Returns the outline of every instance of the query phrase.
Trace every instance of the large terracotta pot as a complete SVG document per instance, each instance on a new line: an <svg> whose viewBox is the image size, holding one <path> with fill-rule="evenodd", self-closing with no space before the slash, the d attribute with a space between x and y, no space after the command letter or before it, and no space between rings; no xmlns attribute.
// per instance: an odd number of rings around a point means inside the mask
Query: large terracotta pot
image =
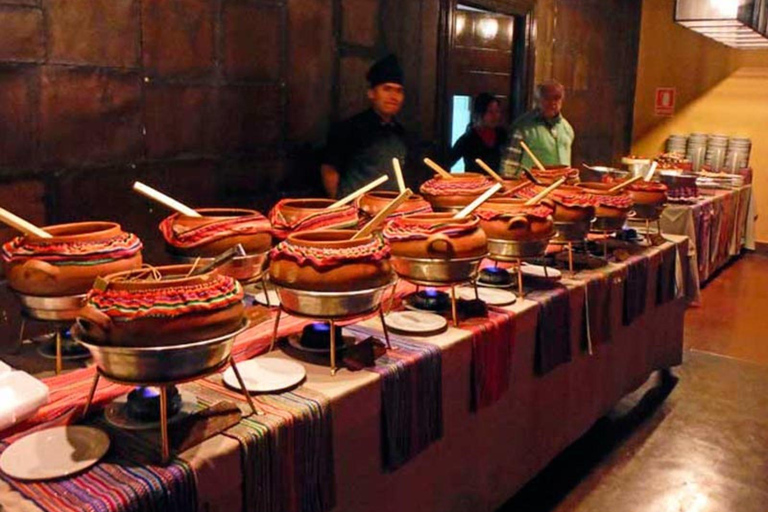
<svg viewBox="0 0 768 512"><path fill-rule="evenodd" d="M552 203L524 206L525 200L510 198L493 198L484 203L475 213L480 220L480 225L490 240L530 241L550 238L554 233L553 212Z"/></svg>
<svg viewBox="0 0 768 512"><path fill-rule="evenodd" d="M328 208L336 201L329 199L284 199L277 203L270 212L269 218L273 228L273 233L278 240L284 240L290 233L323 229L344 229L356 227L359 223L358 210L354 205L350 204L332 209Z"/></svg>
<svg viewBox="0 0 768 512"><path fill-rule="evenodd" d="M85 294L91 287L96 277L116 272L140 267L142 263L142 242L133 234L122 231L119 224L111 222L80 222L43 227L53 238L42 238L31 235L20 236L3 245L2 254L5 273L11 288L23 294L47 297L55 297Z"/></svg>
<svg viewBox="0 0 768 512"><path fill-rule="evenodd" d="M202 217L194 217L176 213L163 220L159 227L170 252L187 257L214 257L240 243L248 254L260 254L269 250L272 242L271 225L268 219L255 210L243 209L203 208L196 210Z"/></svg>
<svg viewBox="0 0 768 512"><path fill-rule="evenodd" d="M566 177L566 184L571 185L576 185L579 181L579 171L578 169L563 165L556 166L545 166L545 170L543 171L536 168L531 169L531 173L544 185L549 185L563 177Z"/></svg>
<svg viewBox="0 0 768 512"><path fill-rule="evenodd" d="M356 205L367 218L372 218L382 210L399 195L396 191L373 191L365 194L357 199ZM432 212L432 207L423 197L413 194L393 212L387 218L393 218L399 216L420 213L428 213Z"/></svg>
<svg viewBox="0 0 768 512"><path fill-rule="evenodd" d="M596 197L592 194L587 193L584 189L578 187L565 185L559 187L549 195L546 199L551 201L554 207L553 218L555 222L569 223L580 222L590 222L595 216L596 208L598 203ZM524 198L530 198L542 191L545 188L534 184L534 186L527 187L518 192L518 196Z"/></svg>
<svg viewBox="0 0 768 512"><path fill-rule="evenodd" d="M271 251L269 273L271 281L278 285L293 289L335 292L342 292L371 289L385 285L391 282L393 275L389 260L390 252L389 247L377 234L354 240L350 238L357 232L350 230L323 230L296 233L292 234Z"/></svg>
<svg viewBox="0 0 768 512"><path fill-rule="evenodd" d="M115 273L99 279L89 293L86 306L81 312L77 323L87 339L94 342L119 346L146 347L175 345L212 338L236 331L242 325L244 308L242 301L243 289L237 281L216 271L189 277L192 265L173 265Z"/></svg>
<svg viewBox="0 0 768 512"><path fill-rule="evenodd" d="M655 182L635 182L634 184L629 185L627 189L634 202L639 205L659 205L665 203L667 199L667 186L663 184Z"/></svg>
<svg viewBox="0 0 768 512"><path fill-rule="evenodd" d="M583 183L578 186L594 196L597 200L596 215L597 218L626 218L634 203L629 193L622 190L615 192L609 192L610 189L616 186L616 184L610 183Z"/></svg>
<svg viewBox="0 0 768 512"><path fill-rule="evenodd" d="M468 205L476 198L491 187L496 182L486 176L474 173L458 173L449 178L444 178L437 175L421 185L420 192L431 205L435 211L442 211L459 209Z"/></svg>
<svg viewBox="0 0 768 512"><path fill-rule="evenodd" d="M480 227L479 220L476 216L471 215L463 219L453 219L453 213L431 213L400 217L388 222L383 231L384 238L390 243L393 256L413 258L444 259L457 259L484 256L487 252L487 236Z"/></svg>

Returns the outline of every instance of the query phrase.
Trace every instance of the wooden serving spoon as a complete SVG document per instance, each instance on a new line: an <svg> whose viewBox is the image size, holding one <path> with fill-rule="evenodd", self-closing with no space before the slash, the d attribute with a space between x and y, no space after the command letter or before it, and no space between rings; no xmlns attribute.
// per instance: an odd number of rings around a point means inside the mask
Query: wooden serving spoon
<svg viewBox="0 0 768 512"><path fill-rule="evenodd" d="M36 236L40 238L52 238L51 234L29 222L19 217L7 210L0 208L0 220L11 227L25 234Z"/></svg>
<svg viewBox="0 0 768 512"><path fill-rule="evenodd" d="M526 152L540 171L547 171L541 162L531 150L524 141L521 140L520 143L521 146Z"/></svg>
<svg viewBox="0 0 768 512"><path fill-rule="evenodd" d="M459 212L452 218L457 219L463 219L469 215L492 196L502 188L503 184L501 183L496 183L485 192L481 195Z"/></svg>
<svg viewBox="0 0 768 512"><path fill-rule="evenodd" d="M424 163L442 177L448 179L452 179L453 175L444 169L439 165L430 159L428 158L424 158Z"/></svg>
<svg viewBox="0 0 768 512"><path fill-rule="evenodd" d="M399 191L402 193L406 188L403 176L401 167L398 158L393 158L392 161L394 171L398 186Z"/></svg>
<svg viewBox="0 0 768 512"><path fill-rule="evenodd" d="M174 199L138 181L136 181L133 186L133 190L177 212L187 216L196 217L202 217L199 213L193 209Z"/></svg>
<svg viewBox="0 0 768 512"><path fill-rule="evenodd" d="M644 177L642 175L638 175L628 180L622 182L608 190L607 193L613 193L617 192L638 181Z"/></svg>
<svg viewBox="0 0 768 512"><path fill-rule="evenodd" d="M327 209L331 209L339 207L347 204L364 194L373 189L386 182L389 178L387 175L382 175L381 177L351 193L345 197L337 201L328 207Z"/></svg>
<svg viewBox="0 0 768 512"><path fill-rule="evenodd" d="M361 229L350 239L352 240L356 240L369 235L392 213L404 202L412 195L412 191L407 188L378 213Z"/></svg>
<svg viewBox="0 0 768 512"><path fill-rule="evenodd" d="M475 160L478 165L496 181L503 184L503 178L498 174L484 162L479 158Z"/></svg>
<svg viewBox="0 0 768 512"><path fill-rule="evenodd" d="M558 180L541 192L524 203L524 206L533 206L539 202L547 196L553 191L565 183L566 179L567 178L563 177Z"/></svg>

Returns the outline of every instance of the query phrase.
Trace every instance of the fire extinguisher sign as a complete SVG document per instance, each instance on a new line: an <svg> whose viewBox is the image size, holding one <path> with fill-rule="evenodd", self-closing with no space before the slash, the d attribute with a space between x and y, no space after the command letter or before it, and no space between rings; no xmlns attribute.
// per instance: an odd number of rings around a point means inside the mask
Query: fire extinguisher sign
<svg viewBox="0 0 768 512"><path fill-rule="evenodd" d="M676 88L657 88L655 98L655 115L666 117L674 115L676 99Z"/></svg>

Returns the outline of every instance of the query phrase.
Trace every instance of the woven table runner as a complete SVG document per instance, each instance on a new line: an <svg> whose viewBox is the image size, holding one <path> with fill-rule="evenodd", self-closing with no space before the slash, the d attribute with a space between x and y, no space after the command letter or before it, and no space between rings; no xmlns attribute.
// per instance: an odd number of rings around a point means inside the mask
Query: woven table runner
<svg viewBox="0 0 768 512"><path fill-rule="evenodd" d="M395 350L389 350L375 361L375 366L365 369L381 376L381 388L382 464L385 471L393 471L420 453L432 443L442 437L443 429L442 404L442 361L441 352L438 347L424 343L419 343L390 333L390 341ZM350 326L350 331L368 335L381 336L379 332L358 326Z"/></svg>

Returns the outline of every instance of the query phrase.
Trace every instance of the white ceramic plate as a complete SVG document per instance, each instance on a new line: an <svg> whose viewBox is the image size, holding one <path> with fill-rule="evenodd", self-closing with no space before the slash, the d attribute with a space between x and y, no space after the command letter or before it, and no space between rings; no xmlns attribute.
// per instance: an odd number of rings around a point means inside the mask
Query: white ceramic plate
<svg viewBox="0 0 768 512"><path fill-rule="evenodd" d="M127 415L125 410L127 401L127 395L122 395L105 407L105 419L114 426L128 430L145 430L158 429L160 426L160 422L146 422L134 419ZM178 413L168 418L168 424L171 425L188 416L195 413L199 409L196 398L193 394L180 390L182 402L181 408Z"/></svg>
<svg viewBox="0 0 768 512"><path fill-rule="evenodd" d="M546 275L545 272L545 267L537 265L523 264L522 269L522 273L524 277L530 277L542 279L559 279L562 277L562 273L557 269L550 267L546 267Z"/></svg>
<svg viewBox="0 0 768 512"><path fill-rule="evenodd" d="M98 462L109 449L110 443L108 435L97 428L82 426L62 426L36 432L19 439L9 446L0 457L0 469L8 476L21 480L45 480L73 475L90 467Z"/></svg>
<svg viewBox="0 0 768 512"><path fill-rule="evenodd" d="M386 324L389 328L403 333L420 334L437 333L447 328L447 320L443 317L436 314L422 311L399 311L388 314L385 318Z"/></svg>
<svg viewBox="0 0 768 512"><path fill-rule="evenodd" d="M512 304L516 302L517 298L515 294L508 290L492 288L478 288L479 299L489 305L498 306L503 306ZM473 300L476 298L474 289L469 286L465 287L460 287L458 290L459 297L465 300Z"/></svg>
<svg viewBox="0 0 768 512"><path fill-rule="evenodd" d="M303 381L306 376L306 370L302 365L296 362L284 359L272 357L261 357L236 364L243 379L247 391L257 393L266 393L280 391L294 386ZM237 390L242 389L231 367L225 371L223 378L226 385Z"/></svg>

